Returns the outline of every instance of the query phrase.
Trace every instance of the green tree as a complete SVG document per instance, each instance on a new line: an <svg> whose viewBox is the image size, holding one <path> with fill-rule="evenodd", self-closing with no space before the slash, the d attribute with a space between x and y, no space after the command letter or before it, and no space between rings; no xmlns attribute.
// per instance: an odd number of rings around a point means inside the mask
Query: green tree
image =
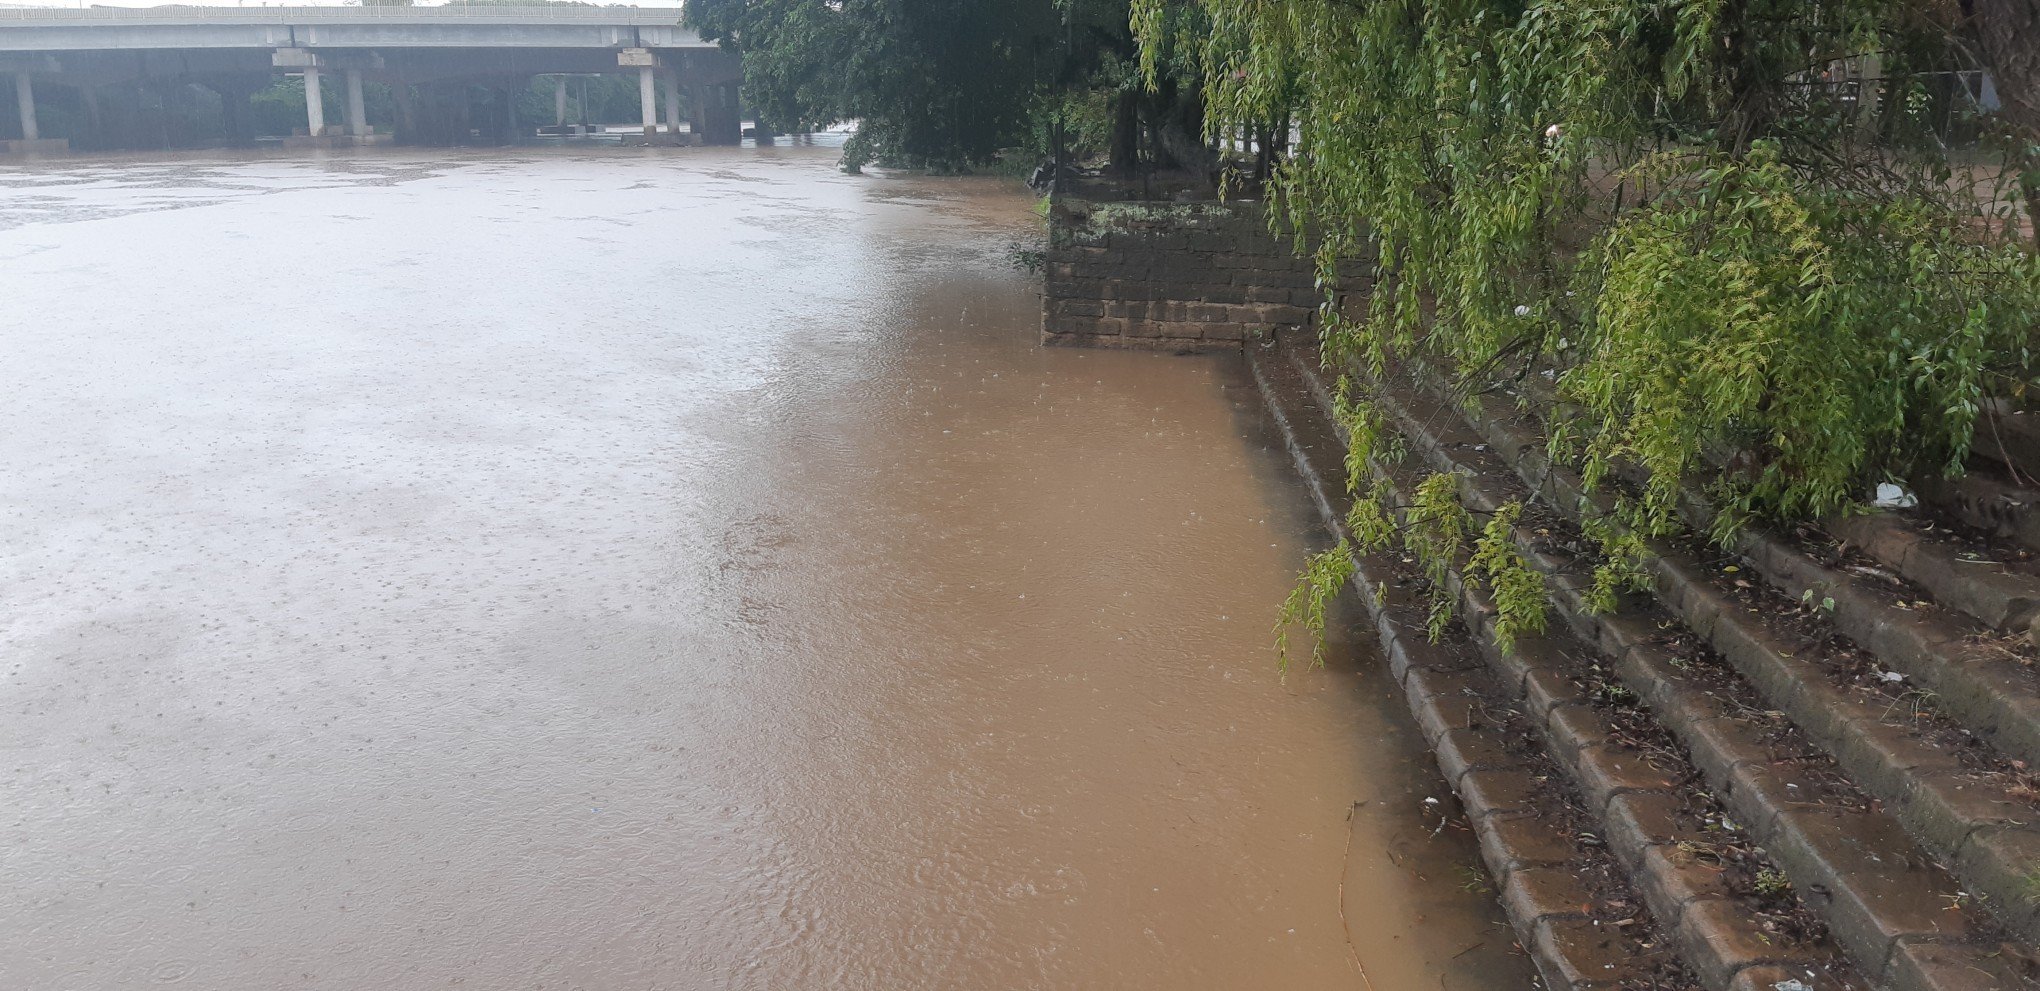
<svg viewBox="0 0 2040 991"><path fill-rule="evenodd" d="M811 125L848 120L860 121L859 135L845 156L851 168L875 160L936 167L958 167L986 159L1023 130L1033 94L1052 67L1061 20L1051 0L698 0L686 8L686 21L710 38L742 52L746 60L746 90L751 102L777 126Z"/></svg>
<svg viewBox="0 0 2040 991"><path fill-rule="evenodd" d="M1844 509L1877 482L1961 471L1980 418L1995 402L2020 402L2034 380L2032 345L2040 323L2040 262L2020 233L2033 191L2034 0L1200 0L1210 22L1202 62L1214 135L1296 111L1300 146L1273 176L1281 218L1307 236L1331 285L1342 257L1375 257L1372 286L1361 305L1328 309L1327 345L1385 375L1418 363L1452 374L1471 393L1513 380L1540 394L1551 446L1595 481L1635 469L1641 485L1618 496L1634 532L1671 531L1681 485L1701 486L1720 510L1717 537L1753 517L1796 518ZM1174 43L1153 31L1171 0L1136 0L1136 16L1150 60ZM1981 115L1968 86L1978 69L1993 68L2007 112Z"/></svg>
<svg viewBox="0 0 2040 991"><path fill-rule="evenodd" d="M1107 152L1115 164L1130 168L1139 158L1163 167L1205 168L1212 160L1203 137L1201 47L1193 37L1204 15L1193 3L1170 4L1173 45L1145 80L1135 65L1140 51L1130 28L1128 0L695 0L686 9L686 22L745 57L745 98L761 118L790 131L855 119L860 132L846 150L845 166L855 168L872 161L953 169L985 161L1002 148L1021 146L1043 157L1065 142L1083 154Z"/></svg>

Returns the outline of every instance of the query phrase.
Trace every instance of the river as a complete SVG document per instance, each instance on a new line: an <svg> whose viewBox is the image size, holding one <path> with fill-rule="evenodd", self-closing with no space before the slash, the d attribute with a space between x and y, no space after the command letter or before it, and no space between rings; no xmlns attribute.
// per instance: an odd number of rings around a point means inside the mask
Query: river
<svg viewBox="0 0 2040 991"><path fill-rule="evenodd" d="M840 175L825 146L760 149L409 151L283 157L217 152L0 167L0 346L10 378L0 432L0 987L28 991L182 985L212 989L518 989L1525 988L1530 975L1478 874L1470 836L1425 801L1449 798L1375 655L1340 645L1325 668L1277 674L1268 628L1314 533L1308 508L1237 359L1040 349L1035 282L1007 257L1035 229L1030 198L1010 180Z"/></svg>

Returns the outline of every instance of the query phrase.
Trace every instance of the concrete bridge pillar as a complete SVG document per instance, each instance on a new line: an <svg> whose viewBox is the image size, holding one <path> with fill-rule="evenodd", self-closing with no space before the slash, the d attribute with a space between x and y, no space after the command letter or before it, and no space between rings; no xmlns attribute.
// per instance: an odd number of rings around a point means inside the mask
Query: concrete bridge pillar
<svg viewBox="0 0 2040 991"><path fill-rule="evenodd" d="M681 128L680 91L678 72L666 72L663 78L668 132L677 139Z"/></svg>
<svg viewBox="0 0 2040 991"><path fill-rule="evenodd" d="M31 74L27 72L17 72L15 76L15 85L23 138L27 141L39 141L39 127L37 121Z"/></svg>
<svg viewBox="0 0 2040 991"><path fill-rule="evenodd" d="M560 75L556 77L555 96L555 126L562 126L566 124L568 96L567 87L567 76Z"/></svg>
<svg viewBox="0 0 2040 991"><path fill-rule="evenodd" d="M346 92L346 125L347 133L355 138L365 137L368 133L368 127L366 122L362 80L360 69L349 68L345 70Z"/></svg>
<svg viewBox="0 0 2040 991"><path fill-rule="evenodd" d="M325 126L323 100L320 77L320 70L314 66L306 66L303 71L303 75L307 109L309 133L315 137L322 134Z"/></svg>
<svg viewBox="0 0 2040 991"><path fill-rule="evenodd" d="M639 67L639 75L641 102L641 112L643 132L646 137L654 137L657 127L657 118L655 96L654 67L647 65Z"/></svg>

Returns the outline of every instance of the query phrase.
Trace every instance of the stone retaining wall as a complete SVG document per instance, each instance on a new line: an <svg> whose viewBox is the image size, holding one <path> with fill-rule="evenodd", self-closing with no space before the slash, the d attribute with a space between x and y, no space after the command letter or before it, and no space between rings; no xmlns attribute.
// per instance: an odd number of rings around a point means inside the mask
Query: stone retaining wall
<svg viewBox="0 0 2040 991"><path fill-rule="evenodd" d="M1270 233L1259 202L1099 202L1058 194L1051 205L1044 297L1043 334L1044 343L1165 350L1237 350L1246 338L1269 335L1275 328L1309 326L1320 300L1310 260Z"/></svg>

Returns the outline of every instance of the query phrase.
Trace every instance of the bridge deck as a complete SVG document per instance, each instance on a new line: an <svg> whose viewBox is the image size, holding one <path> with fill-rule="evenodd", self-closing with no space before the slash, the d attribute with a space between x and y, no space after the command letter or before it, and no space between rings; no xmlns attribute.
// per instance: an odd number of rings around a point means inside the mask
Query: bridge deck
<svg viewBox="0 0 2040 991"><path fill-rule="evenodd" d="M300 47L311 48L712 48L693 30L681 27L679 8L449 6L445 7L349 7L0 9L0 51L29 52Z"/></svg>

